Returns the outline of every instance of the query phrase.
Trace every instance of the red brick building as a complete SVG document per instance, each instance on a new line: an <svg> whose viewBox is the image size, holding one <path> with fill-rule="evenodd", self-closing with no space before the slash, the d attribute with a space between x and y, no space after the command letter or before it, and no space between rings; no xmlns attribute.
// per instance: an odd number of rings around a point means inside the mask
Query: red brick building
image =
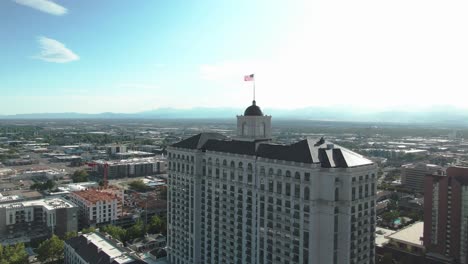
<svg viewBox="0 0 468 264"><path fill-rule="evenodd" d="M451 167L446 170L446 175L427 175L425 179L424 214L424 244L427 250L427 257L438 261L438 263L468 263L468 168L462 167Z"/></svg>

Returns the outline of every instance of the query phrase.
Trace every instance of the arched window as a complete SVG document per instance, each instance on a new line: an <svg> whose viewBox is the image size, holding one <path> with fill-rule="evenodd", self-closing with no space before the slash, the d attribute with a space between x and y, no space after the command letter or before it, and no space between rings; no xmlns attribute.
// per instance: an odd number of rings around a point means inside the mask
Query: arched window
<svg viewBox="0 0 468 264"><path fill-rule="evenodd" d="M286 171L285 177L286 176L288 178L292 177L291 176L291 172L290 171Z"/></svg>
<svg viewBox="0 0 468 264"><path fill-rule="evenodd" d="M266 132L265 123L261 123L261 130L260 130L263 137L267 136L266 135Z"/></svg>
<svg viewBox="0 0 468 264"><path fill-rule="evenodd" d="M309 187L305 187L304 190L304 198L305 200L309 200L310 198L310 192Z"/></svg>
<svg viewBox="0 0 468 264"><path fill-rule="evenodd" d="M233 161L231 161L230 166L231 168L235 168L235 162Z"/></svg>
<svg viewBox="0 0 468 264"><path fill-rule="evenodd" d="M241 162L238 163L238 168L241 169L243 169L243 163Z"/></svg>
<svg viewBox="0 0 468 264"><path fill-rule="evenodd" d="M260 175L264 175L265 173L265 167L263 166L261 166L260 171Z"/></svg>
<svg viewBox="0 0 468 264"><path fill-rule="evenodd" d="M247 169L250 171L254 170L253 169L252 164L250 163L248 163L248 165Z"/></svg>
<svg viewBox="0 0 468 264"><path fill-rule="evenodd" d="M246 122L245 121L242 125L242 134L243 136L247 136L248 134L248 127Z"/></svg>
<svg viewBox="0 0 468 264"><path fill-rule="evenodd" d="M268 174L269 176L273 176L274 172L273 168L270 168Z"/></svg>
<svg viewBox="0 0 468 264"><path fill-rule="evenodd" d="M339 189L337 188L335 188L335 201L338 201L339 199Z"/></svg>
<svg viewBox="0 0 468 264"><path fill-rule="evenodd" d="M220 165L219 160L217 157L215 161L216 166L219 166Z"/></svg>
<svg viewBox="0 0 468 264"><path fill-rule="evenodd" d="M279 169L277 171L277 176L281 177L282 175L282 171L283 170Z"/></svg>
<svg viewBox="0 0 468 264"><path fill-rule="evenodd" d="M300 174L301 173L297 172L295 174L295 179L300 180L301 178Z"/></svg>
<svg viewBox="0 0 468 264"><path fill-rule="evenodd" d="M222 164L223 166L227 166L227 161L224 159Z"/></svg>

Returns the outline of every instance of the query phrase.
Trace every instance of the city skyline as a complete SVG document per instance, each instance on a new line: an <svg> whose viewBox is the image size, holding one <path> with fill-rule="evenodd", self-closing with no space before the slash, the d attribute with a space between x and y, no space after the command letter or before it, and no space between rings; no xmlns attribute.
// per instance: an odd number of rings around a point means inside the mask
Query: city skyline
<svg viewBox="0 0 468 264"><path fill-rule="evenodd" d="M462 96L442 96L446 94L462 94L468 83L465 77L468 38L462 34L468 19L464 14L468 4L461 1L441 4L434 1L399 1L390 3L366 1L350 3L343 1L309 3L305 1L291 3L260 1L238 1L234 3L207 1L194 3L176 2L146 2L135 5L130 2L88 1L10 0L0 2L0 22L6 25L1 32L0 55L3 62L0 67L0 90L2 94L0 114L53 113L71 112L92 113L110 112L131 113L161 108L224 107L243 107L252 100L251 84L243 81L244 74L256 73L257 98L263 108L295 109L309 107L329 107L350 106L354 109L375 110L410 109L444 105L466 108Z"/></svg>

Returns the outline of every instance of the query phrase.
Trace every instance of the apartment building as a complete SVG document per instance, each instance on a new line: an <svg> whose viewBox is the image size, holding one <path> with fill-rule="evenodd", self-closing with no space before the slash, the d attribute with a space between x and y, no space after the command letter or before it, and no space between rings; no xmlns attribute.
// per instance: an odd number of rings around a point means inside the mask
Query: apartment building
<svg viewBox="0 0 468 264"><path fill-rule="evenodd" d="M61 236L68 232L77 231L78 218L78 207L73 203L62 198L48 198L25 201L13 201L10 203L4 203L0 204L0 241L5 244L14 244L20 242L27 242L41 238L47 238L54 233Z"/></svg>
<svg viewBox="0 0 468 264"><path fill-rule="evenodd" d="M79 207L80 225L81 227L88 226L93 226L112 223L118 219L122 215L123 193L122 191L118 192L116 190L94 189L89 189L70 193L69 199Z"/></svg>
<svg viewBox="0 0 468 264"><path fill-rule="evenodd" d="M438 263L457 263L464 264L468 263L468 167L449 167L446 171L446 175L430 175L426 176L425 186L424 223L424 244L427 250L426 256Z"/></svg>
<svg viewBox="0 0 468 264"><path fill-rule="evenodd" d="M265 116L255 102L245 110L244 115L238 116L237 138L230 139L216 133L202 133L179 142L168 148L169 169L168 188L168 259L172 264L201 263L374 263L375 253L374 237L375 221L376 165L361 155L322 139L306 139L290 145L279 145L271 142L271 116Z"/></svg>

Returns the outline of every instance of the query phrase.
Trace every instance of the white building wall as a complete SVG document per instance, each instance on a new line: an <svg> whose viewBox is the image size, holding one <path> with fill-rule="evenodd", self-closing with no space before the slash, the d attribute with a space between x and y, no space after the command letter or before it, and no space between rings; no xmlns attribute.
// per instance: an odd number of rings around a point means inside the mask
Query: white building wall
<svg viewBox="0 0 468 264"><path fill-rule="evenodd" d="M230 154L177 149L169 149L169 200L168 204L169 228L169 260L173 263L261 263L288 261L295 263L374 263L375 253L373 235L375 228L375 177L376 169L374 165L356 168L338 169L326 169L313 164L302 164L269 160L247 156ZM335 200L335 189L338 189L338 199ZM352 188L356 189L353 200ZM248 167L248 163L252 164L252 171ZM190 169L195 166L193 176ZM339 220L335 228L335 219ZM235 168L230 168L233 161ZM268 174L271 168L273 175ZM240 161L243 166L239 168Z"/></svg>

